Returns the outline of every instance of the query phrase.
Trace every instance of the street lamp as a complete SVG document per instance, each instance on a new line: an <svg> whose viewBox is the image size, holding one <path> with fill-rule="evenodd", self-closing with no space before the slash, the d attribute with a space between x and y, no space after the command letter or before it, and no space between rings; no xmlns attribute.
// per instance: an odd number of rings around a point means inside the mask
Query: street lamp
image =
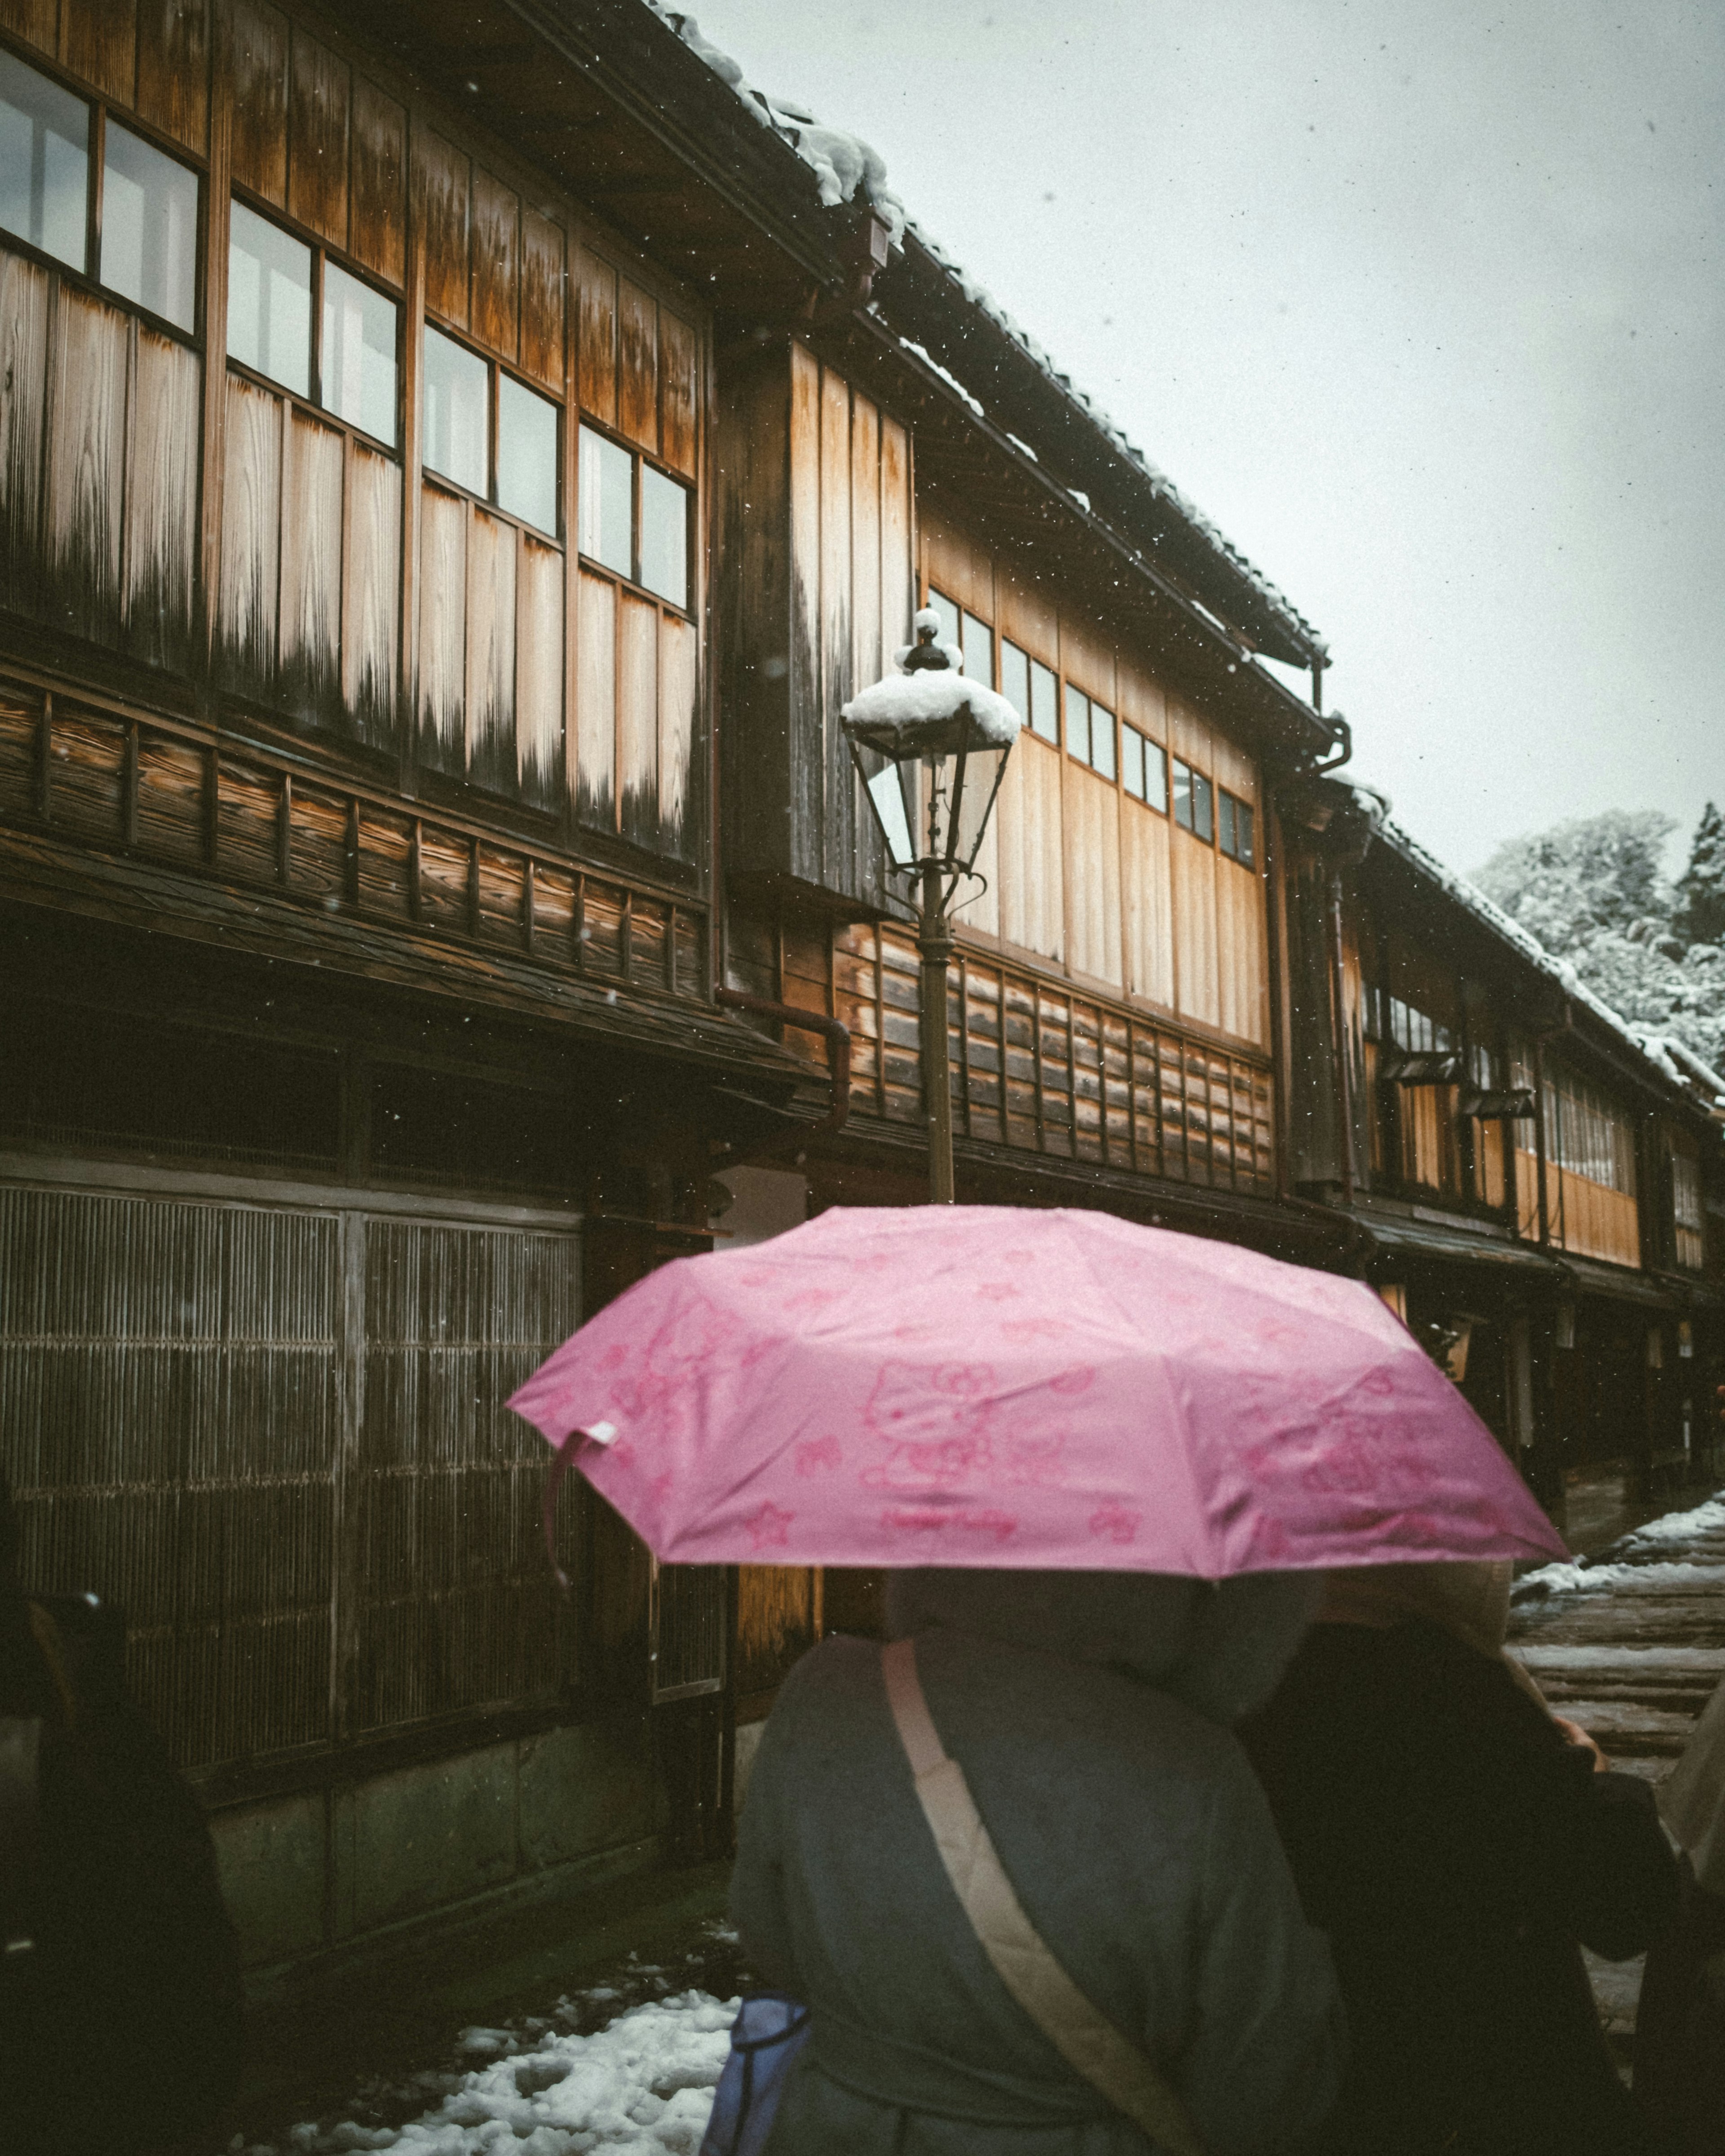
<svg viewBox="0 0 1725 2156"><path fill-rule="evenodd" d="M949 913L959 882L977 875L973 865L1020 721L1012 705L986 685L963 676L962 652L938 642L940 617L930 608L915 616L916 642L898 654L898 671L859 693L841 711L847 742L886 848L888 869L909 879L914 887L921 961L922 1074L929 1133L931 1200L946 1204L953 1202L952 1109L948 1070L947 975L952 941Z"/></svg>

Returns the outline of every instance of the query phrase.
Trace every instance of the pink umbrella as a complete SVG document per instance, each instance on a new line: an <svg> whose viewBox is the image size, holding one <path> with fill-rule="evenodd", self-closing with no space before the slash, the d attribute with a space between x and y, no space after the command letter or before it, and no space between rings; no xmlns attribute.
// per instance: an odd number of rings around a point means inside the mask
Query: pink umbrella
<svg viewBox="0 0 1725 2156"><path fill-rule="evenodd" d="M583 1327L515 1395L510 1405L566 1452L665 1562L1144 1569L1214 1578L1245 1571L1420 1559L1563 1556L1564 1547L1486 1426L1369 1287L1218 1242L1133 1225L1098 1211L836 1209L766 1245L681 1260L652 1273Z"/></svg>

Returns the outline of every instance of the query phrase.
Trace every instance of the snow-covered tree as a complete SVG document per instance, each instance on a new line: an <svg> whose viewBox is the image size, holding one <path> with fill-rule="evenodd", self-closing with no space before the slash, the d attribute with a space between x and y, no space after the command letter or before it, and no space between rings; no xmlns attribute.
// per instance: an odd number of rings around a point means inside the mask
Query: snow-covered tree
<svg viewBox="0 0 1725 2156"><path fill-rule="evenodd" d="M1687 944L1725 944L1725 819L1714 803L1707 803L1692 845L1687 870L1677 883L1677 906L1675 926Z"/></svg>
<svg viewBox="0 0 1725 2156"><path fill-rule="evenodd" d="M1725 820L1710 803L1696 836L1689 871L1675 891L1660 873L1659 855L1675 824L1659 812L1614 810L1594 818L1574 819L1502 845L1474 879L1486 893L1528 930L1555 956L1568 959L1588 986L1631 1023L1677 1037L1716 1069L1725 1064L1725 942L1696 932L1717 920L1725 929Z"/></svg>

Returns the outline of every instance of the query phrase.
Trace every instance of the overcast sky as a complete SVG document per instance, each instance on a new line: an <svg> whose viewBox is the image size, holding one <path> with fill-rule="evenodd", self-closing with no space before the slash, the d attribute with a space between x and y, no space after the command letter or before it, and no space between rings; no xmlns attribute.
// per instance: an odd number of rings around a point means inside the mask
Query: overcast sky
<svg viewBox="0 0 1725 2156"><path fill-rule="evenodd" d="M1717 0L697 0L701 29L758 84L871 141L912 216L985 284L1329 639L1328 701L1354 723L1357 772L1390 793L1400 821L1455 866L1471 870L1505 837L1613 806L1663 808L1691 829L1704 798L1725 799L1721 593L1725 574L1725 305L1718 246L1725 169L1725 9Z"/></svg>

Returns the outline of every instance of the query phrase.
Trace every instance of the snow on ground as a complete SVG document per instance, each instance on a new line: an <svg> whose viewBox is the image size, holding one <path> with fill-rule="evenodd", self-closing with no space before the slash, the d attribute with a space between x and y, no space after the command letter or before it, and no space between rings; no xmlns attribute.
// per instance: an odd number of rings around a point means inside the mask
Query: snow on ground
<svg viewBox="0 0 1725 2156"><path fill-rule="evenodd" d="M1532 1589L1554 1593L1579 1592L1689 1593L1725 1585L1725 1564L1656 1561L1640 1564L1608 1562L1593 1564L1553 1563L1527 1575L1515 1585L1517 1599Z"/></svg>
<svg viewBox="0 0 1725 2156"><path fill-rule="evenodd" d="M462 2033L461 2051L480 2062L459 2076L439 2103L398 2125L371 2127L353 2120L297 2125L279 2143L249 2145L236 2136L228 2156L349 2156L349 2152L388 2150L422 2156L587 2156L587 2152L638 2151L644 2156L697 2156L739 2003L692 1990L635 2005L589 2035L472 2028Z"/></svg>
<svg viewBox="0 0 1725 2156"><path fill-rule="evenodd" d="M1689 1512L1667 1514L1636 1529L1615 1548L1625 1557L1632 1557L1637 1550L1666 1543L1683 1541L1711 1533L1725 1532L1725 1493L1715 1496Z"/></svg>

